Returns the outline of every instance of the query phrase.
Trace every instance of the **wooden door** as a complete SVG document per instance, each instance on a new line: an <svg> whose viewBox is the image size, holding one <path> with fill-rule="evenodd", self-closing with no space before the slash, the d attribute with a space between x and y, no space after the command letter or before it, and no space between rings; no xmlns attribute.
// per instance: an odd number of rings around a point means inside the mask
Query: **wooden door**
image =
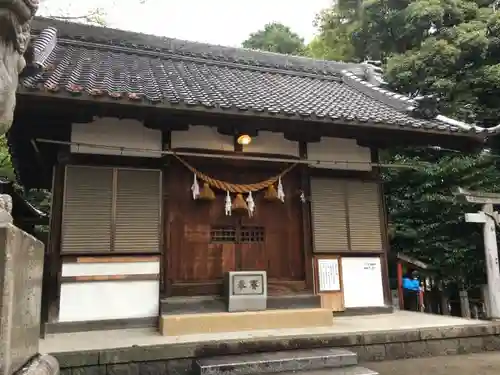
<svg viewBox="0 0 500 375"><path fill-rule="evenodd" d="M166 249L165 288L167 295L199 295L222 294L222 281L226 271L245 270L266 270L268 274L270 294L295 292L305 287L304 255L302 249L300 201L298 197L297 179L294 174L287 175L283 181L287 197L285 203L264 201L264 192L255 193L256 211L253 217L242 215L226 216L224 210L225 193L217 190L215 202L202 202L193 200L190 189L194 177L181 165L173 164L169 172L170 178L165 182L167 195L165 207L166 225L165 235ZM245 183L263 180L277 173L278 170L236 173L230 168L219 168L209 172L208 167L202 171L217 178L238 183Z"/></svg>
<svg viewBox="0 0 500 375"><path fill-rule="evenodd" d="M196 201L192 199L192 193L190 189L193 182L193 176L181 165L173 164L165 182L166 187L165 208L165 240L166 264L164 268L165 290L167 296L222 294L222 286L221 281L225 273L235 269L235 242L225 240L224 235L224 228L229 228L232 223L224 214L224 198L223 194L217 194L215 202Z"/></svg>
<svg viewBox="0 0 500 375"><path fill-rule="evenodd" d="M238 241L236 245L236 268L240 271L258 271L267 270L268 266L265 248L265 228L253 225L241 225L241 220L238 229Z"/></svg>

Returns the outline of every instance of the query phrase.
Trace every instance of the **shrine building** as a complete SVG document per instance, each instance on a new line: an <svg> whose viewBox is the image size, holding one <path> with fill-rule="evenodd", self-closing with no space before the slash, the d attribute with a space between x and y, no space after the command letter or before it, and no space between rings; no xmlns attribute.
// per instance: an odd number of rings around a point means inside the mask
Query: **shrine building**
<svg viewBox="0 0 500 375"><path fill-rule="evenodd" d="M465 150L481 146L489 131L441 116L432 98L413 99L382 89L378 68L370 64L351 64L191 42L39 18L33 21L33 43L44 72L21 80L14 123L7 137L19 180L25 187L48 189L53 193L44 277L43 308L47 332L160 324L163 334L183 332L169 324L169 317L221 315L228 322L240 312L228 312L228 299L250 296L261 302L257 309L246 298L243 310L257 310L254 315L295 311L306 326L310 316L356 313L392 312L387 265L389 245L380 169L379 150L396 145L432 145ZM244 320L234 320L229 330L252 329ZM300 323L278 319L291 327Z"/></svg>

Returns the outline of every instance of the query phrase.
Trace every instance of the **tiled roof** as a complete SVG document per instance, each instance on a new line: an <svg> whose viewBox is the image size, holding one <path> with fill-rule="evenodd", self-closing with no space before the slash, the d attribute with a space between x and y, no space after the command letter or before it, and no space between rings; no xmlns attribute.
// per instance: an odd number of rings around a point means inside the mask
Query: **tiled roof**
<svg viewBox="0 0 500 375"><path fill-rule="evenodd" d="M49 69L44 73L22 80L21 87L28 90L44 90L50 93L66 93L70 95L86 95L97 100L102 97L123 101L143 102L149 105L198 109L209 111L245 113L263 116L302 119L308 121L343 121L347 123L358 123L449 132L481 132L476 128L447 118L427 120L413 117L407 109L416 103L404 97L379 88L359 78L367 67L360 64L351 64L315 60L307 58L196 43L43 19L34 20L33 28L40 30L48 26L56 27L58 34L58 41L53 51L43 63Z"/></svg>

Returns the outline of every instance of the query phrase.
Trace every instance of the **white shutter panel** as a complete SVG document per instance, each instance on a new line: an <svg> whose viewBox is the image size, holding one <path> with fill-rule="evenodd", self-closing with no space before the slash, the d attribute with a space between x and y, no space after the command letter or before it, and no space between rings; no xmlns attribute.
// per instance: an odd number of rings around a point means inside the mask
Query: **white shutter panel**
<svg viewBox="0 0 500 375"><path fill-rule="evenodd" d="M160 181L161 175L160 171L154 170L126 169L118 169L116 189L116 211L114 245L114 252L159 252L160 219L161 205L161 186Z"/></svg>
<svg viewBox="0 0 500 375"><path fill-rule="evenodd" d="M344 180L311 177L311 211L313 231L313 245L314 252L319 253L345 251L349 250L349 246L347 226L346 203L346 184Z"/></svg>
<svg viewBox="0 0 500 375"><path fill-rule="evenodd" d="M62 224L61 253L109 252L111 248L112 201L113 173L112 168L104 168L81 166L67 166L66 169Z"/></svg>
<svg viewBox="0 0 500 375"><path fill-rule="evenodd" d="M364 181L348 181L348 206L351 250L362 252L375 252L383 250L381 228L381 217L380 210L381 196L379 193L379 186L376 182Z"/></svg>

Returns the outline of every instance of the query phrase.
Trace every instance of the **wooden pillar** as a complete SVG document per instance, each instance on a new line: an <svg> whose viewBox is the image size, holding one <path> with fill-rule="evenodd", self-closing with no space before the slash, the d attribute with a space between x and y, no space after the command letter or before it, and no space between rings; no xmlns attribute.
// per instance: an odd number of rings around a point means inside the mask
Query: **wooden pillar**
<svg viewBox="0 0 500 375"><path fill-rule="evenodd" d="M46 259L47 263L45 267L47 270L44 277L47 277L47 286L45 302L47 311L46 322L53 322L57 320L59 313L60 281L61 263L60 248L61 236L62 214L64 195L65 165L58 163L53 167L53 181L50 222L49 227L50 229L46 254Z"/></svg>
<svg viewBox="0 0 500 375"><path fill-rule="evenodd" d="M310 291L314 290L313 246L311 218L311 212L310 199L306 199L306 202L301 202L302 230L302 244L304 255L304 261L305 275L306 289ZM309 170L307 165L302 164L298 166L300 175L300 188L305 197L310 197L311 193L309 173ZM301 159L307 159L307 142L299 142L299 151ZM293 197L293 199L299 199L299 197Z"/></svg>
<svg viewBox="0 0 500 375"><path fill-rule="evenodd" d="M167 275L168 265L168 250L169 246L168 223L169 218L168 193L168 182L167 184L169 161L169 156L163 155L161 158L162 181L161 186L161 217L160 224L161 222L160 235L160 249L161 253L160 258L160 299L168 296L167 280L169 275ZM171 132L162 128L162 150L167 150L171 148Z"/></svg>
<svg viewBox="0 0 500 375"><path fill-rule="evenodd" d="M380 179L380 170L377 166L372 168L374 176L377 178L378 183L379 197L379 202L380 228L381 232L383 249L384 251L381 257L382 283L383 281L384 302L386 306L392 306L392 294L390 288L388 255L390 251L390 245L388 233L388 227L387 212L385 202L384 190L383 185ZM374 148L371 148L371 162L378 163L379 159L378 150Z"/></svg>
<svg viewBox="0 0 500 375"><path fill-rule="evenodd" d="M398 261L397 266L397 282L398 288L399 306L402 311L404 308L404 299L402 283L403 275L403 265L401 261Z"/></svg>

